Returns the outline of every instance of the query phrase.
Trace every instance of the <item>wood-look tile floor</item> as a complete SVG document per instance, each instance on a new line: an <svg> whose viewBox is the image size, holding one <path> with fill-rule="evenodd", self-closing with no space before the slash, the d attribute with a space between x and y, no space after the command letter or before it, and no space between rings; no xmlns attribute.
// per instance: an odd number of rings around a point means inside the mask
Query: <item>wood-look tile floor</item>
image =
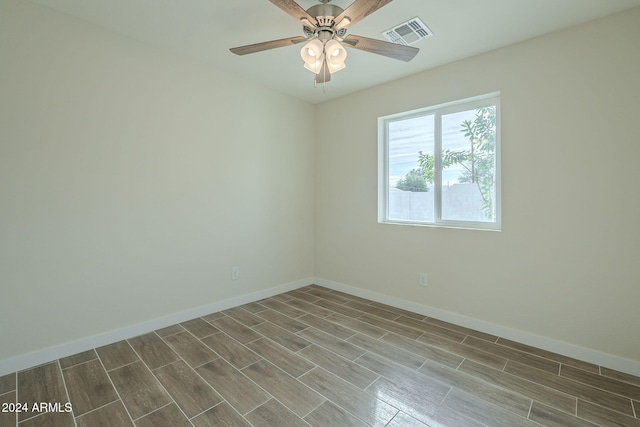
<svg viewBox="0 0 640 427"><path fill-rule="evenodd" d="M0 401L5 409L14 404L27 405L27 412L0 412L0 426L48 426L52 427L151 426L367 426L640 426L640 382L639 378L406 311L313 285L196 319L29 369L0 377ZM33 411L33 404L51 404L39 411Z"/></svg>

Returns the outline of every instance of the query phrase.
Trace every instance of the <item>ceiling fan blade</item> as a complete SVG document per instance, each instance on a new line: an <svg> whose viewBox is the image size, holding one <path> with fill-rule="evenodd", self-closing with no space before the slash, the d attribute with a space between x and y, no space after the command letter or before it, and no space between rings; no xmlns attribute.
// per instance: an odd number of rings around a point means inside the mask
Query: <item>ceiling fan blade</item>
<svg viewBox="0 0 640 427"><path fill-rule="evenodd" d="M347 28L384 6L393 0L356 0L340 14L334 19L337 25L342 28ZM346 17L350 21L340 24Z"/></svg>
<svg viewBox="0 0 640 427"><path fill-rule="evenodd" d="M295 1L291 0L268 0L272 3L277 6L298 21L306 19L313 25L317 25L317 20L309 14L299 5Z"/></svg>
<svg viewBox="0 0 640 427"><path fill-rule="evenodd" d="M364 51L374 53L407 62L411 61L420 50L417 48L383 41L355 35L348 35L343 42L345 46Z"/></svg>
<svg viewBox="0 0 640 427"><path fill-rule="evenodd" d="M243 46L231 48L230 51L235 54L240 55L244 55L263 51L276 48L288 46L305 41L306 39L301 36L287 38L259 43Z"/></svg>

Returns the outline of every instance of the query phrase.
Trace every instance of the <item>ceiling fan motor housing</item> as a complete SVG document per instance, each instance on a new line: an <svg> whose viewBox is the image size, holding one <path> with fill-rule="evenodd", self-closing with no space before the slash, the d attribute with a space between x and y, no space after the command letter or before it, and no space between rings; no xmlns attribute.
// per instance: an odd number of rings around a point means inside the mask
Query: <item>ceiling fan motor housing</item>
<svg viewBox="0 0 640 427"><path fill-rule="evenodd" d="M308 14L316 18L318 25L317 29L304 25L303 28L303 32L307 38L317 34L319 39L325 41L332 39L335 35L341 38L346 34L347 30L346 28L335 29L336 24L334 20L336 16L340 15L344 10L339 6L323 3L310 7L307 11Z"/></svg>
<svg viewBox="0 0 640 427"><path fill-rule="evenodd" d="M312 16L317 17L335 17L344 11L341 7L326 3L315 5L307 9L307 13Z"/></svg>

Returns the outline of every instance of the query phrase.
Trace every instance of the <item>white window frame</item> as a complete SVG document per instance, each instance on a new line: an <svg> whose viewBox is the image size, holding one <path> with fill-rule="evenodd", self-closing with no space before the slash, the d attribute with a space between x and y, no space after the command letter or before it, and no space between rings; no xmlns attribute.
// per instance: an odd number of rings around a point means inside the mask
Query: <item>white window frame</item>
<svg viewBox="0 0 640 427"><path fill-rule="evenodd" d="M452 228L458 228L501 231L501 143L500 92L489 94L441 104L415 110L385 116L378 119L378 222L386 224L413 225ZM441 158L442 148L441 119L443 115L480 108L489 106L496 106L496 168L495 172L496 180L496 217L494 222L474 221L446 220L441 218L442 207L441 202L442 175ZM388 198L389 184L389 162L388 129L391 122L429 115L434 115L434 151L435 163L434 186L434 222L389 219L389 202Z"/></svg>

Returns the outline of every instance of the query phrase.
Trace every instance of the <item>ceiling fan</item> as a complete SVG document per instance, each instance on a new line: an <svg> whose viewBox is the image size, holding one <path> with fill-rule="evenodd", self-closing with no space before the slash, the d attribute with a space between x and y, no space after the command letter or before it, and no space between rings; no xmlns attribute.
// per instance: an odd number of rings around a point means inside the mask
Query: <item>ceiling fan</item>
<svg viewBox="0 0 640 427"><path fill-rule="evenodd" d="M352 34L346 35L349 27L392 1L393 0L356 0L345 9L335 5L329 4L332 0L319 0L320 4L311 7L305 10L293 0L268 0L297 20L302 24L304 37L299 36L231 48L230 51L238 55L244 55L306 42L300 53L305 63L304 67L315 74L315 83L323 83L330 80L331 74L345 68L345 61L347 54L344 46L389 57L407 62L413 59L420 50L414 47L382 41Z"/></svg>

